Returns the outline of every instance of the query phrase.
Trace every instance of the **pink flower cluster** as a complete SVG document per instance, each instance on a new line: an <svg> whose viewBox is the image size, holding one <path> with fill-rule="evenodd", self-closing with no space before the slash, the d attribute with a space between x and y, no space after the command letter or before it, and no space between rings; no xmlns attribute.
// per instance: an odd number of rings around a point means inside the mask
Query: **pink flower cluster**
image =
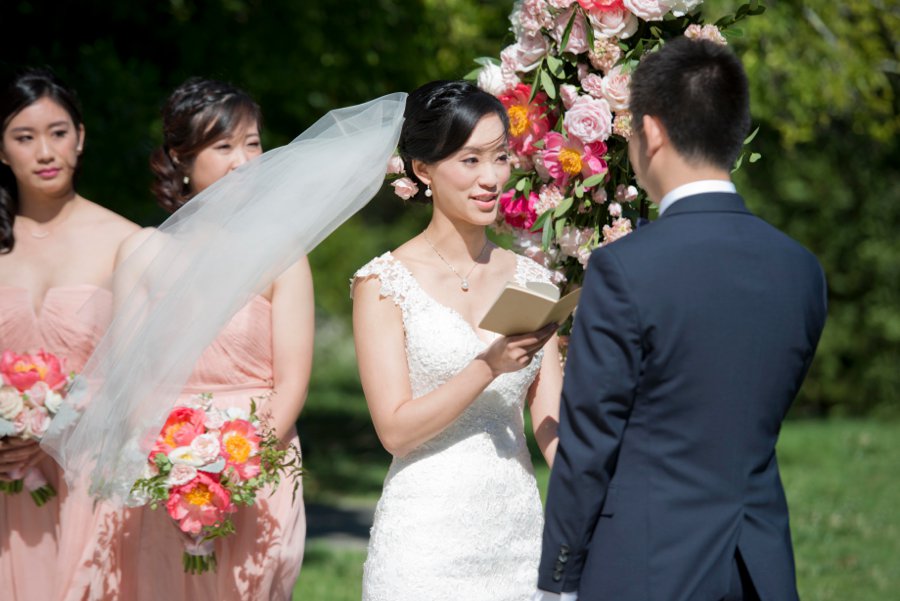
<svg viewBox="0 0 900 601"><path fill-rule="evenodd" d="M35 354L18 354L8 350L0 356L0 375L2 375L2 387L0 387L0 419L7 423L6 430L12 430L12 435L26 439L40 440L49 426L52 417L60 407L69 378L62 369L62 361L54 355L42 350Z"/></svg>

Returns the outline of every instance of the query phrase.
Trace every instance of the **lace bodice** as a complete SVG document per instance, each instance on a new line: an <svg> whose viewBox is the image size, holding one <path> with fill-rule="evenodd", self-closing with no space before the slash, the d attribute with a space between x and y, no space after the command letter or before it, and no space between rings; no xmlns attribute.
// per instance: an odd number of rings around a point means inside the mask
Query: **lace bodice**
<svg viewBox="0 0 900 601"><path fill-rule="evenodd" d="M534 589L542 523L540 502L525 441L523 413L526 395L539 370L542 354L538 354L527 368L497 377L449 427L405 456L393 460L377 510L364 576L364 599L371 601L459 598L490 601L525 600ZM388 252L359 269L354 278L378 277L382 296L390 299L401 309L412 397L416 399L447 382L488 345L458 312L429 296L406 267ZM528 258L517 256L515 282L551 281L549 271Z"/></svg>

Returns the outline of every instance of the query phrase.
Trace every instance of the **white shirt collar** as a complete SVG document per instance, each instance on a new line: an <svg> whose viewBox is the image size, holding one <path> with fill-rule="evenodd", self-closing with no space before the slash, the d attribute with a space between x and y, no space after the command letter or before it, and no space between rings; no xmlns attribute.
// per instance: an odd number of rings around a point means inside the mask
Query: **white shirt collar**
<svg viewBox="0 0 900 601"><path fill-rule="evenodd" d="M680 186L668 192L662 199L659 204L659 215L661 216L672 204L681 199L690 196L698 194L714 192L736 193L736 187L731 181L719 180L698 180Z"/></svg>

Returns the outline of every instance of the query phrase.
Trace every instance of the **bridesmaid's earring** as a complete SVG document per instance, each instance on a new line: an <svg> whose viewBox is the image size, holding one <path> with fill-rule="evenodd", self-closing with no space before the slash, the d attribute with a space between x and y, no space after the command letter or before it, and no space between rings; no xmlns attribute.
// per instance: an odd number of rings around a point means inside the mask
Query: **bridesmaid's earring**
<svg viewBox="0 0 900 601"><path fill-rule="evenodd" d="M429 198L431 198L433 194L429 184L428 184L424 193L425 196Z"/></svg>

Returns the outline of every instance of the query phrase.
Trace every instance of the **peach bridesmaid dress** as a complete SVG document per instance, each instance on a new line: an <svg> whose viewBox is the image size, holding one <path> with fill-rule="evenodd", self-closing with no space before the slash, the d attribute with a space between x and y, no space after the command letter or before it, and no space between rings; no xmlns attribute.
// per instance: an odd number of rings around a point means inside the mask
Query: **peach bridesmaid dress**
<svg viewBox="0 0 900 601"><path fill-rule="evenodd" d="M38 467L59 494L41 507L37 507L25 491L15 495L0 495L0 597L17 601L51 600L56 598L57 590L79 548L86 544L86 537L91 536L94 511L86 497L70 493L55 462L49 456ZM109 322L111 311L111 295L93 285L51 287L46 293L39 308L35 308L30 290L16 287L0 287L0 349L21 352L35 352L43 349L65 359L66 371L80 371Z"/></svg>
<svg viewBox="0 0 900 601"><path fill-rule="evenodd" d="M218 570L200 575L185 574L182 566L183 538L163 508L152 510L145 508L130 510L126 535L126 554L128 558L123 566L122 598L143 601L171 601L290 600L294 584L299 574L303 555L306 526L301 487L292 500L293 483L284 481L274 490L262 491L253 507L240 507L234 517L236 533L215 542ZM273 362L271 304L263 296L257 296L238 312L201 356L182 394L184 398L203 392L213 393L214 404L221 407L240 406L249 409L251 397L257 397L258 413L264 416L273 384ZM299 446L297 433L293 430L291 440Z"/></svg>

